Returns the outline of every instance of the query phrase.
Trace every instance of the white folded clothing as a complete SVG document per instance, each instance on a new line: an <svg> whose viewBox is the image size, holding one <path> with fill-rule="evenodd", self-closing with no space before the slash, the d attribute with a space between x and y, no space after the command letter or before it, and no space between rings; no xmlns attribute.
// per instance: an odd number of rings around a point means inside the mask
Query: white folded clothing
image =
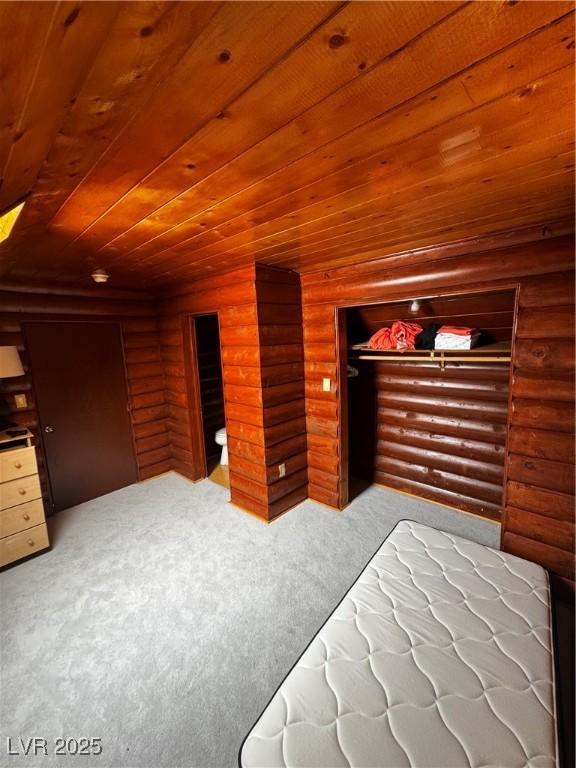
<svg viewBox="0 0 576 768"><path fill-rule="evenodd" d="M454 349L471 350L476 344L480 337L480 333L475 333L466 336L448 333L437 333L435 340L435 349L448 350Z"/></svg>

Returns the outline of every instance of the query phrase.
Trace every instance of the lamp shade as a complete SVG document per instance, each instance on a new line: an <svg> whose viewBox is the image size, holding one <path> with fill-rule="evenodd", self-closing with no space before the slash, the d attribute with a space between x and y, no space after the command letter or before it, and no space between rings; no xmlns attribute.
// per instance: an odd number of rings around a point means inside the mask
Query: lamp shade
<svg viewBox="0 0 576 768"><path fill-rule="evenodd" d="M17 346L0 346L0 379L4 378L21 376L24 375L24 370L19 355Z"/></svg>

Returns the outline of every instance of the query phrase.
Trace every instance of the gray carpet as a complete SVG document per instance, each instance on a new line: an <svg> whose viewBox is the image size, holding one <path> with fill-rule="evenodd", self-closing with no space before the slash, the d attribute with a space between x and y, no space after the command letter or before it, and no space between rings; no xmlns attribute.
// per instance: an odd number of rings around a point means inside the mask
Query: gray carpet
<svg viewBox="0 0 576 768"><path fill-rule="evenodd" d="M308 500L269 526L227 504L227 490L208 481L194 485L172 473L122 490L58 514L51 520L52 552L0 573L2 686L0 751L2 765L137 767L190 766L222 768L235 766L241 741L292 664L398 519L409 518L497 547L500 526L373 486L340 514ZM101 737L104 752L98 757L54 757L55 737ZM48 740L48 757L7 756L7 736L20 752L18 740L38 736Z"/></svg>

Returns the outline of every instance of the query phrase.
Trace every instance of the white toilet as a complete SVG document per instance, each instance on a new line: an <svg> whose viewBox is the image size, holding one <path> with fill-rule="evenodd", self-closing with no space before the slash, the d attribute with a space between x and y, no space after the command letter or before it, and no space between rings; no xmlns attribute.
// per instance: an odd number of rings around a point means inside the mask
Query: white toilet
<svg viewBox="0 0 576 768"><path fill-rule="evenodd" d="M215 442L222 447L221 459L220 463L225 466L228 465L228 457L227 440L227 436L225 428L220 428L215 434Z"/></svg>

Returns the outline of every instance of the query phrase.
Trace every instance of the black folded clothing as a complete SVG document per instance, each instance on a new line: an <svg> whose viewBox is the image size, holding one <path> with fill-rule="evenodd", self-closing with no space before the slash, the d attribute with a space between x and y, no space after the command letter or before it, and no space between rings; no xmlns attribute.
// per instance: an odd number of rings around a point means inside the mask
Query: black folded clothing
<svg viewBox="0 0 576 768"><path fill-rule="evenodd" d="M419 349L423 350L428 349L434 349L436 336L441 325L433 323L425 327L417 336L415 342L415 349Z"/></svg>

